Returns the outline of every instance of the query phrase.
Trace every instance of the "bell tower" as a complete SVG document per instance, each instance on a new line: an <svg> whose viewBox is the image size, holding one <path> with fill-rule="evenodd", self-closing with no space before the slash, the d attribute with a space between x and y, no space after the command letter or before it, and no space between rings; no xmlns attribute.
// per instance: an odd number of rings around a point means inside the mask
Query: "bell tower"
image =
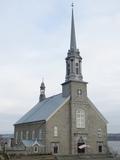
<svg viewBox="0 0 120 160"><path fill-rule="evenodd" d="M85 128L85 118L84 121L82 124L83 125L82 128L78 127L76 121L76 115L78 110L80 109L80 113L81 112L83 117L85 117L85 107L87 96L87 82L84 82L83 80L82 71L81 66L82 68L82 57L80 56L80 52L78 48L77 50L76 37L75 30L74 17L74 13L73 4L72 6L72 10L71 27L71 31L70 44L70 48L68 51L66 59L66 72L65 81L62 85L62 93L63 97L67 97L70 96L69 108L70 114L69 124L70 126L70 154L77 154L78 150L78 141L80 137L80 134L85 135L84 133L87 133L87 128ZM80 121L79 125L81 123ZM85 132L83 133L81 132Z"/></svg>
<svg viewBox="0 0 120 160"><path fill-rule="evenodd" d="M80 55L79 49L77 49L76 41L75 26L74 21L74 17L73 4L72 7L72 12L71 27L71 34L70 45L70 49L68 51L66 59L66 82L71 80L78 81L82 81L83 79L81 67L82 59Z"/></svg>
<svg viewBox="0 0 120 160"><path fill-rule="evenodd" d="M72 99L73 97L78 95L82 95L86 96L87 95L86 84L88 83L83 81L82 70L82 57L80 56L80 52L78 48L77 50L76 37L75 29L74 16L74 6L72 3L72 11L71 24L71 28L70 45L70 49L68 51L67 56L65 60L66 60L66 72L65 81L62 85L62 92L64 97L71 96Z"/></svg>

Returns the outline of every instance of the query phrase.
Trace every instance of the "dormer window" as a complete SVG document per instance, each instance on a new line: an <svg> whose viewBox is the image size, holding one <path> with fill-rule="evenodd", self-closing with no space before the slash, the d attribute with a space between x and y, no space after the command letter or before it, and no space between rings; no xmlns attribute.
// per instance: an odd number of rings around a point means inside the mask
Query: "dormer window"
<svg viewBox="0 0 120 160"><path fill-rule="evenodd" d="M38 153L39 149L38 150L38 146L34 146L34 153Z"/></svg>

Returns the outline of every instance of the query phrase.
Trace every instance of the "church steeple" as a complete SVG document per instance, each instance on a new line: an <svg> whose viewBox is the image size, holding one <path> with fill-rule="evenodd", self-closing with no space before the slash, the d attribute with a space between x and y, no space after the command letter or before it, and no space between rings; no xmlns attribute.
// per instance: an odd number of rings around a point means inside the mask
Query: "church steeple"
<svg viewBox="0 0 120 160"><path fill-rule="evenodd" d="M70 46L70 50L68 50L68 52L66 60L66 82L69 81L81 81L83 80L81 67L82 59L80 55L79 49L77 49L76 42L75 27L74 20L74 16L73 3L72 6L72 12L71 27L71 33Z"/></svg>
<svg viewBox="0 0 120 160"><path fill-rule="evenodd" d="M74 18L73 5L72 3L72 14L71 27L71 36L70 49L75 51L76 49L76 38L75 31Z"/></svg>
<svg viewBox="0 0 120 160"><path fill-rule="evenodd" d="M40 88L40 93L39 102L43 101L46 97L45 94L45 85L43 81L42 82Z"/></svg>

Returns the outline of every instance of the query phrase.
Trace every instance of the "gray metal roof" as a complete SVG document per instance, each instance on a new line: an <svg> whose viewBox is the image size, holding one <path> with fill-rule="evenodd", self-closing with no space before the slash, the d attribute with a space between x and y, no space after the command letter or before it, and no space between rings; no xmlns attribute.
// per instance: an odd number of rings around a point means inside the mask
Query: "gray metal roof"
<svg viewBox="0 0 120 160"><path fill-rule="evenodd" d="M34 122L43 120L47 120L60 106L66 102L68 98L63 97L62 94L60 94L47 98L43 101L38 103L28 112L19 120L15 123L15 125L18 124L26 123L30 122Z"/></svg>
<svg viewBox="0 0 120 160"><path fill-rule="evenodd" d="M30 147L36 145L36 144L40 146L44 146L40 141L36 140L22 140L23 145L27 147Z"/></svg>
<svg viewBox="0 0 120 160"><path fill-rule="evenodd" d="M23 145L27 147L29 147L33 145L34 143L34 141L32 140L22 140Z"/></svg>

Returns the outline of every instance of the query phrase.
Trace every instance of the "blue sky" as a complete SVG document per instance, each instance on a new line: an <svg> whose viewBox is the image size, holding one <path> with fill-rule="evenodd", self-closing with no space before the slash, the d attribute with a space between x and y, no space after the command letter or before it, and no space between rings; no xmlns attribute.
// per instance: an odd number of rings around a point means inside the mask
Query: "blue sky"
<svg viewBox="0 0 120 160"><path fill-rule="evenodd" d="M13 132L13 125L21 116L38 102L39 94L39 87L43 76L46 86L46 95L49 96L61 92L61 83L63 83L65 79L65 58L67 54L67 50L69 49L71 16L71 0L50 0L52 1L46 0L42 1L36 0L4 0L0 2L0 75L0 133L6 133ZM120 44L119 46L120 38L120 0L75 0L75 7L74 12L76 29L77 45L80 50L83 61L82 67L84 80L88 82L88 95L97 107L99 109L109 122L108 127L108 132L120 132L120 80Z"/></svg>

